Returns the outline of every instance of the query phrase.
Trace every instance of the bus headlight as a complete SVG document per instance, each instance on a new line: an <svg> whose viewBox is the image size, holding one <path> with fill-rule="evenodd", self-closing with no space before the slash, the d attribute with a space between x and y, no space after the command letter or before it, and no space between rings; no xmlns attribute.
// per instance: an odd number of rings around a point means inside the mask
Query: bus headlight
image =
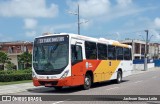
<svg viewBox="0 0 160 104"><path fill-rule="evenodd" d="M62 74L61 79L65 78L65 76L66 78L69 72L69 70L68 70L66 71L65 71L63 75Z"/></svg>

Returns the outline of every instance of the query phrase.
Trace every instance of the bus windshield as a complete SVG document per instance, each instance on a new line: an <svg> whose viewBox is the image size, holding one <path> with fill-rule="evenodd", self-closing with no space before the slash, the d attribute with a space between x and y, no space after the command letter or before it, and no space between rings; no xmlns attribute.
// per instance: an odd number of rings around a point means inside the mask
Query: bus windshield
<svg viewBox="0 0 160 104"><path fill-rule="evenodd" d="M51 36L53 37L48 37L35 39L33 53L33 67L36 73L42 75L47 75L60 74L65 68L68 64L69 56L69 43L68 45L69 40L68 36Z"/></svg>

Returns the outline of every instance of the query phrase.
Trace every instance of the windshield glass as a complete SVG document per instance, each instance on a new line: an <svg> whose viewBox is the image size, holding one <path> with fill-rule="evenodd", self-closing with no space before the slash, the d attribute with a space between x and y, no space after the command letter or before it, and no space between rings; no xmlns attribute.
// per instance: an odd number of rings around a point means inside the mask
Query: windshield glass
<svg viewBox="0 0 160 104"><path fill-rule="evenodd" d="M60 74L68 64L68 56L69 48L68 40L68 36L53 36L51 37L39 38L35 40L33 54L33 66L37 74L45 75L45 74L49 75L50 74Z"/></svg>

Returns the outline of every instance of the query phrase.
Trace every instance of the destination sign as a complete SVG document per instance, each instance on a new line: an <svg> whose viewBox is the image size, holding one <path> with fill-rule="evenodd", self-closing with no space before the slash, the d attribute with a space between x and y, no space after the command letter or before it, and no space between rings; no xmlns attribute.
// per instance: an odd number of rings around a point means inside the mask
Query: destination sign
<svg viewBox="0 0 160 104"><path fill-rule="evenodd" d="M46 38L39 38L37 41L37 43L48 43L57 42L61 42L65 41L65 37L48 37Z"/></svg>

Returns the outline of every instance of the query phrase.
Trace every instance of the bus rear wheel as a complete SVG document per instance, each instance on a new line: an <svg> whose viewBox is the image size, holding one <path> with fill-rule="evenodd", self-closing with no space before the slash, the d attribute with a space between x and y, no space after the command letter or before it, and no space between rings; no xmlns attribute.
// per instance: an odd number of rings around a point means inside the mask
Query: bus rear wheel
<svg viewBox="0 0 160 104"><path fill-rule="evenodd" d="M84 90L88 90L91 86L91 76L88 74L86 74L84 79L84 83L83 88Z"/></svg>
<svg viewBox="0 0 160 104"><path fill-rule="evenodd" d="M122 82L122 72L120 71L117 72L117 76L116 83L118 84Z"/></svg>

